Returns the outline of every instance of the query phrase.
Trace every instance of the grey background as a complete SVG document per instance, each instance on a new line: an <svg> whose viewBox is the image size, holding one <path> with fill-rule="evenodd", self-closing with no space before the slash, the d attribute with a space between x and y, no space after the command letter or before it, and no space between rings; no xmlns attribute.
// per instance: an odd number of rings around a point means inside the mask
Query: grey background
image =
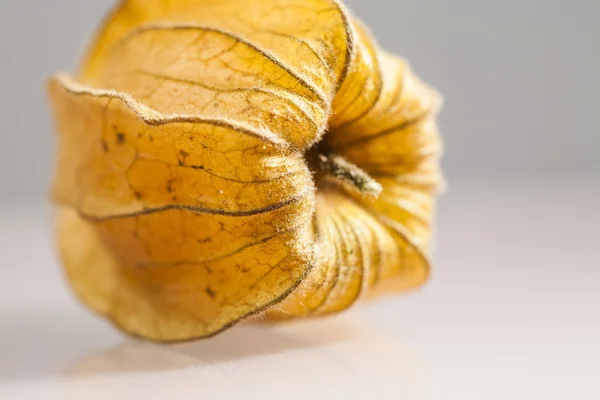
<svg viewBox="0 0 600 400"><path fill-rule="evenodd" d="M600 23L600 1L532 0L346 0L347 5L370 26L383 46L408 58L418 72L444 94L447 103L441 118L446 145L445 168L450 182L517 179L533 182L561 178L574 179L584 176L598 177L600 169L600 115L598 108L600 89ZM56 70L74 67L90 34L114 0L0 0L0 200L41 199L46 195L51 174L54 149L53 130L44 94L44 80Z"/></svg>
<svg viewBox="0 0 600 400"><path fill-rule="evenodd" d="M346 0L358 15L365 19L385 47L406 56L423 77L445 94L446 104L441 120L447 151L444 163L451 187L441 206L436 228L437 246L431 282L417 293L381 300L316 324L291 324L272 330L244 324L215 339L187 344L176 348L126 340L107 323L77 303L58 263L48 209L40 205L47 195L54 151L53 132L43 88L46 77L58 69L72 69L95 27L114 0L0 0L0 398L117 398L196 397L216 399L226 393L241 393L244 397L281 398L309 393L348 393L367 398L367 387L395 399L415 399L403 390L418 385L434 399L599 399L600 349L598 231L600 224L600 22L600 0Z"/></svg>

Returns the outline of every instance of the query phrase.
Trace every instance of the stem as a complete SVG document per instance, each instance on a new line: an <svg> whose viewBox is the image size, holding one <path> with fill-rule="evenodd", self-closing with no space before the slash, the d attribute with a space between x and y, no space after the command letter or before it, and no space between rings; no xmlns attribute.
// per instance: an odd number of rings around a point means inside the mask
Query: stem
<svg viewBox="0 0 600 400"><path fill-rule="evenodd" d="M339 181L350 185L359 191L362 195L377 198L382 190L382 186L355 164L351 163L341 156L335 153L331 153L323 154L317 154L319 169L328 175Z"/></svg>

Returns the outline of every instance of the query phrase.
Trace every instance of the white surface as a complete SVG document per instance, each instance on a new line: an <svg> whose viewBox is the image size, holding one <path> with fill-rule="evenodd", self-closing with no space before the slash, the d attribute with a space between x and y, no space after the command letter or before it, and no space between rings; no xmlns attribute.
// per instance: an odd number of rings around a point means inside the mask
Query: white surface
<svg viewBox="0 0 600 400"><path fill-rule="evenodd" d="M468 189L454 188L445 197L440 210L437 259L431 283L421 291L360 306L342 316L274 327L247 324L238 326L216 338L184 345L164 346L130 340L73 301L54 258L44 209L22 206L5 206L0 213L0 399L209 399L504 399L600 399L600 247L600 186L597 181L549 186L527 187L513 184Z"/></svg>

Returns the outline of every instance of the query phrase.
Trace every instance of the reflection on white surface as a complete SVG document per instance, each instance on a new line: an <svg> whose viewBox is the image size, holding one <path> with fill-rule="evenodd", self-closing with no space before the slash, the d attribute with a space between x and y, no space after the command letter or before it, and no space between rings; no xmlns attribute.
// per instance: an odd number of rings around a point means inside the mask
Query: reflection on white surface
<svg viewBox="0 0 600 400"><path fill-rule="evenodd" d="M512 183L504 188L493 186L451 191L441 205L437 260L432 281L423 291L366 304L338 317L270 327L258 324L242 324L210 340L174 345L157 345L127 338L74 302L54 260L42 211L24 207L0 210L0 375L0 399L218 399L437 399L442 400L463 399L557 399L600 400L600 319L600 267L598 246L600 219L600 185L571 183L547 187L518 186Z"/></svg>
<svg viewBox="0 0 600 400"><path fill-rule="evenodd" d="M76 327L77 321L65 319L61 322L75 330L63 330L64 336L46 336L42 333L48 321L42 320L36 330L39 340L35 343L30 342L25 352L33 355L24 366L32 369L21 368L14 376L9 369L2 372L10 382L3 382L5 394L11 398L36 398L97 399L132 398L142 395L146 399L158 399L181 395L217 398L248 399L281 398L286 399L327 398L360 399L400 398L419 399L428 398L423 370L417 359L394 339L347 316L275 327L262 325L244 324L211 340L172 345L159 345L119 337L114 347L88 354L85 347L79 347L79 358L73 356L73 345L80 335L88 335L87 343L101 342L115 334L105 332L83 331ZM26 354L22 350L4 355L15 361ZM57 349L51 354L47 353L49 348ZM75 311L72 318L81 318Z"/></svg>
<svg viewBox="0 0 600 400"><path fill-rule="evenodd" d="M115 393L122 394L124 390L132 394L142 385L157 398L164 398L185 389L186 395L194 394L219 398L256 398L305 399L313 397L353 399L374 398L403 398L418 399L425 398L422 369L398 343L373 330L366 329L345 318L272 329L265 327L242 326L212 340L171 346L161 346L144 343L127 342L111 350L85 358L73 368L69 376L96 378L91 383L94 387L92 399L114 398ZM69 393L80 399L89 389L89 380L86 385L70 384Z"/></svg>

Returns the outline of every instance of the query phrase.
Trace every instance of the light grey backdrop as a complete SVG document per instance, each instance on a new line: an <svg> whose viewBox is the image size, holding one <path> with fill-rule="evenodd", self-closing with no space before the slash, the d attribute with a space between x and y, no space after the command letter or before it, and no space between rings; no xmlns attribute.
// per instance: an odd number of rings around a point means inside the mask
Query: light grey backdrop
<svg viewBox="0 0 600 400"><path fill-rule="evenodd" d="M371 26L382 45L407 57L424 78L433 84L445 95L446 105L441 120L447 149L444 164L450 181L493 179L529 179L533 181L561 176L598 175L600 168L600 26L600 0L347 0L347 4ZM57 69L68 69L74 66L93 29L114 0L0 0L0 199L40 198L45 196L51 174L54 148L52 126L47 109L44 87L45 78Z"/></svg>

